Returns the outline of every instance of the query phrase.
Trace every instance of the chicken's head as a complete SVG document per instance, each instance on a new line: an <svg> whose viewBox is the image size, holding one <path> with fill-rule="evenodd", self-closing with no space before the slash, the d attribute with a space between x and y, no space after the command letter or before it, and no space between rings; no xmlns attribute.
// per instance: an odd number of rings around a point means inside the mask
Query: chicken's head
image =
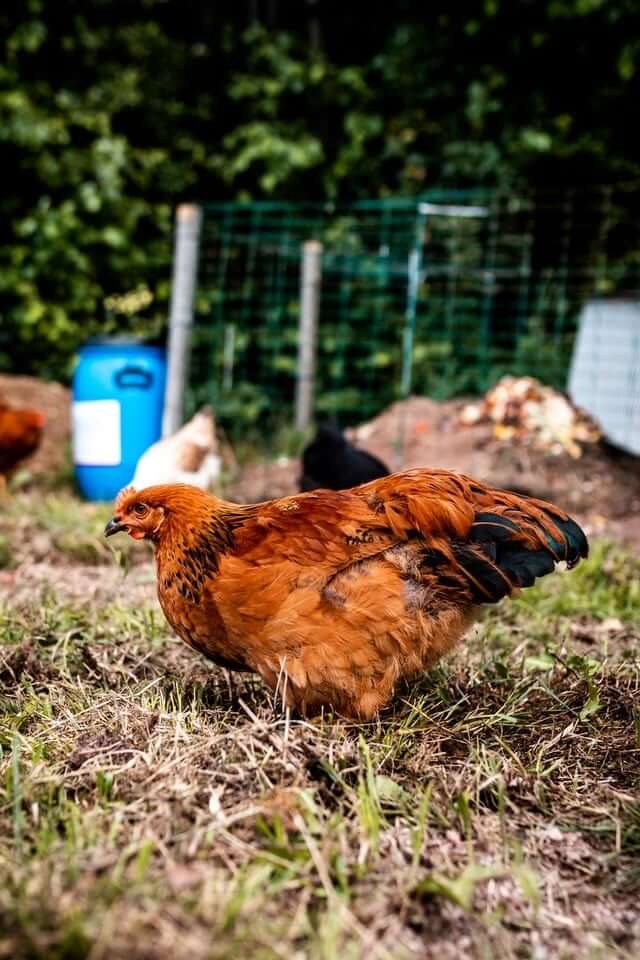
<svg viewBox="0 0 640 960"><path fill-rule="evenodd" d="M114 514L106 526L103 534L108 537L120 532L126 532L133 538L137 540L146 539L157 539L160 530L165 519L165 507L157 502L149 502L149 498L144 498L145 491L138 492L132 487L127 487L120 492L116 500Z"/></svg>

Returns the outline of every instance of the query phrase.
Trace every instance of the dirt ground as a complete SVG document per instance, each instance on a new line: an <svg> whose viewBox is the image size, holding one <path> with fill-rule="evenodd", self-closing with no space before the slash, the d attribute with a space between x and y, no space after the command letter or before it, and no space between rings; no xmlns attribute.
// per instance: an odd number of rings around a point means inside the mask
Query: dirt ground
<svg viewBox="0 0 640 960"><path fill-rule="evenodd" d="M454 655L414 683L404 685L378 723L355 725L330 716L311 722L285 716L258 679L216 669L172 636L157 606L152 558L145 544L106 542L101 535L109 505L83 504L66 491L15 494L0 515L0 958L23 960L247 960L636 960L640 946L637 904L640 848L638 706L640 615L638 563L620 548L595 543L592 557L572 572L548 577L516 599L488 609L480 625Z"/></svg>
<svg viewBox="0 0 640 960"><path fill-rule="evenodd" d="M640 953L637 898L640 887L640 745L639 730L640 568L632 552L598 538L640 542L637 461L597 446L577 461L494 440L489 426L460 427L459 406L415 398L351 433L360 444L398 467L396 439L404 436L402 466L445 466L552 499L575 514L593 535L592 556L573 571L549 576L519 597L487 609L480 624L453 656L399 691L377 723L353 725L331 715L310 722L284 714L258 679L218 670L179 642L167 627L155 597L155 574L149 545L102 537L110 505L83 503L66 487L48 485L64 432L49 437L32 483L0 504L0 959L38 960L158 960L187 955L194 960L577 960L634 960ZM238 499L263 499L296 490L297 460L245 467L225 493ZM67 405L67 396L55 391L35 403L48 411Z"/></svg>

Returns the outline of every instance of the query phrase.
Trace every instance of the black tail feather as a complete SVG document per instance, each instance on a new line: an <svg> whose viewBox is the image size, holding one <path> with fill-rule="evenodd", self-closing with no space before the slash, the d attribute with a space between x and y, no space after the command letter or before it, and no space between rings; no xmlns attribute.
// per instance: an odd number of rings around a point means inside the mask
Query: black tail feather
<svg viewBox="0 0 640 960"><path fill-rule="evenodd" d="M553 572L555 565L554 559L550 553L543 549L535 551L530 551L515 543L505 545L500 552L497 562L499 566L517 586L524 587L533 585L535 579Z"/></svg>
<svg viewBox="0 0 640 960"><path fill-rule="evenodd" d="M563 541L556 540L548 534L547 535L551 549L558 554L560 559L567 561L569 566L575 566L581 558L587 557L589 550L587 538L577 523L570 518L561 521L555 517L550 517L554 524L563 535Z"/></svg>
<svg viewBox="0 0 640 960"><path fill-rule="evenodd" d="M487 512L484 512L476 514L472 528L472 534L471 539L475 542L498 542L511 539L514 533L520 529L516 523L503 516Z"/></svg>
<svg viewBox="0 0 640 960"><path fill-rule="evenodd" d="M534 524L548 546L532 549L524 544L518 535L521 529L517 523L510 519L495 513L483 512L477 514L471 532L469 543L454 546L454 556L467 575L475 600L482 602L496 602L516 587L527 587L533 585L535 579L552 572L557 561L566 561L570 567L589 554L586 536L576 522L571 519L559 519L557 515L547 512L550 523L559 534L555 537L532 516L526 518L529 523Z"/></svg>
<svg viewBox="0 0 640 960"><path fill-rule="evenodd" d="M453 555L468 581L474 601L480 603L497 602L512 591L512 585L499 563L493 561L481 548L463 543L456 543L453 547Z"/></svg>

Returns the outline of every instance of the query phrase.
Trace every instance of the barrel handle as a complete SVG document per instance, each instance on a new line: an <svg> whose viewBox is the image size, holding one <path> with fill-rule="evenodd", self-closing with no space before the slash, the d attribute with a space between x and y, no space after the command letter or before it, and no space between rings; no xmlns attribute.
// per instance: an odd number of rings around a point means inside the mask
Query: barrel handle
<svg viewBox="0 0 640 960"><path fill-rule="evenodd" d="M127 365L115 374L114 378L117 385L121 388L133 388L148 389L151 385L153 381L153 374L143 368L133 365Z"/></svg>

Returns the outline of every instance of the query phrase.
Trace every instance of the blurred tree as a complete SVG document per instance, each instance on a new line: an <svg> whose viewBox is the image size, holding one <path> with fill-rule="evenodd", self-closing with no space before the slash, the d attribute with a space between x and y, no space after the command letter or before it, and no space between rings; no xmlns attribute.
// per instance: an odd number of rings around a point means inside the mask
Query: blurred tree
<svg viewBox="0 0 640 960"><path fill-rule="evenodd" d="M38 0L6 0L1 9L0 136L8 179L0 204L0 366L66 377L74 347L92 331L114 329L159 334L167 306L172 207L187 199L363 197L420 192L433 185L462 187L589 183L639 177L640 155L634 118L638 103L640 47L636 29L640 0L462 0L458 3L372 0L366 5L308 0L295 4L266 0L193 4L170 0L72 0L56 4ZM103 299L142 286L148 286L154 298L138 315L108 314Z"/></svg>

